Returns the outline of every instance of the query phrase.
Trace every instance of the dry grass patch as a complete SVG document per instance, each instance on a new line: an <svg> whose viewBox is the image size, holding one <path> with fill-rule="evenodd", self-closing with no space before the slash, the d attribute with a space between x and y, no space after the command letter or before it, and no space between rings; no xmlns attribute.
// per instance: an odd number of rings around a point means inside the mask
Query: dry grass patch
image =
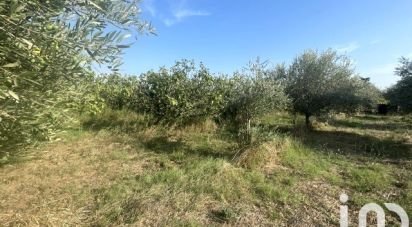
<svg viewBox="0 0 412 227"><path fill-rule="evenodd" d="M142 173L145 160L129 146L116 140L116 136L106 133L95 136L85 132L81 139L65 143L61 142L43 146L33 151L37 157L32 160L5 166L0 169L0 177L2 181L0 188L0 224L5 225L49 225L54 226L64 224L80 224L84 218L83 208L93 197L92 191L110 184L125 175Z"/></svg>

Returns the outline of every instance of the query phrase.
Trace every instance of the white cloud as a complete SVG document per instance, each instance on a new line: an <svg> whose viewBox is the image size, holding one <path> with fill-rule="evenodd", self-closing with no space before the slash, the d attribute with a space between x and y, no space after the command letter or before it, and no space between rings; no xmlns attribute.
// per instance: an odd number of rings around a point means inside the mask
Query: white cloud
<svg viewBox="0 0 412 227"><path fill-rule="evenodd" d="M157 11L154 4L154 0L144 0L142 5L144 9L145 10L153 17L155 17L157 15Z"/></svg>
<svg viewBox="0 0 412 227"><path fill-rule="evenodd" d="M206 11L196 10L180 9L182 10L179 10L174 13L174 17L179 20L181 20L187 17L198 16L209 16L210 14L210 13Z"/></svg>
<svg viewBox="0 0 412 227"><path fill-rule="evenodd" d="M360 45L356 42L352 42L344 45L339 45L336 47L335 48L337 52L342 53L350 53L360 48Z"/></svg>
<svg viewBox="0 0 412 227"><path fill-rule="evenodd" d="M210 16L210 12L203 10L194 10L187 6L187 1L185 0L180 0L176 1L172 1L170 5L171 16L162 18L164 24L167 26L171 26L178 23L183 21L190 17L206 16Z"/></svg>
<svg viewBox="0 0 412 227"><path fill-rule="evenodd" d="M175 10L172 14L172 18L167 18L163 19L164 24L167 26L171 26L178 23L183 21L184 20L189 17L202 16L209 16L210 14L209 12L201 10L180 9L179 9L177 10Z"/></svg>
<svg viewBox="0 0 412 227"><path fill-rule="evenodd" d="M149 13L153 17L155 17L162 21L166 26L171 26L178 23L183 21L190 17L203 16L209 16L210 12L203 10L194 10L188 6L187 0L172 0L164 2L153 0L143 0L142 7L145 11ZM159 10L164 9L166 10Z"/></svg>

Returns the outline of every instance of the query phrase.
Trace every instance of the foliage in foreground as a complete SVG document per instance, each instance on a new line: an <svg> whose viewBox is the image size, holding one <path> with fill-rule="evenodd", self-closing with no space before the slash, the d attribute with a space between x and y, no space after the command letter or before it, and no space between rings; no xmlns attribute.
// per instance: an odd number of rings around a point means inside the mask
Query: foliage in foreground
<svg viewBox="0 0 412 227"><path fill-rule="evenodd" d="M76 0L72 1L58 0L51 1L15 0L7 0L0 2L0 149L17 144L21 144L47 138L61 120L68 116L60 113L67 111L67 96L74 99L80 99L83 95L82 88L78 89L84 79L88 79L92 76L90 68L93 63L108 65L112 70L117 70L121 63L120 58L123 49L129 46L122 41L132 33L150 31L150 26L139 18L139 8L136 1L128 1L124 0L116 1L105 0L101 1L90 1ZM77 102L71 102L70 107L76 106Z"/></svg>

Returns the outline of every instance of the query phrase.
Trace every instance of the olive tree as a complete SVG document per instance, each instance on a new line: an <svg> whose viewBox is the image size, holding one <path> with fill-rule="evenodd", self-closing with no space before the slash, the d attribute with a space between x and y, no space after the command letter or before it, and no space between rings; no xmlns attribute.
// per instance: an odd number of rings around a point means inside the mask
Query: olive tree
<svg viewBox="0 0 412 227"><path fill-rule="evenodd" d="M392 105L400 106L401 111L406 112L412 112L412 61L406 58L401 57L399 66L395 70L396 74L402 78L394 85L387 90L386 95Z"/></svg>
<svg viewBox="0 0 412 227"><path fill-rule="evenodd" d="M399 60L399 64L395 69L395 73L402 78L409 77L411 77L412 75L412 61L409 59L405 57L401 57Z"/></svg>
<svg viewBox="0 0 412 227"><path fill-rule="evenodd" d="M320 53L313 50L309 50L294 59L287 72L286 80L287 84L286 91L287 95L291 98L294 111L305 115L306 123L308 127L310 123L309 118L314 115L318 114L322 111L328 110L346 105L353 100L350 82L353 72L349 59L344 56L340 56L335 52L330 50Z"/></svg>
<svg viewBox="0 0 412 227"><path fill-rule="evenodd" d="M236 72L233 77L228 79L226 88L229 92L226 103L221 114L221 118L234 128L238 136L239 143L242 145L249 145L252 141L251 122L263 114L278 110L284 109L287 107L288 101L281 83L277 80L273 80L271 70L268 69L266 63L261 63L259 59L255 62L251 62L247 68L239 72Z"/></svg>
<svg viewBox="0 0 412 227"><path fill-rule="evenodd" d="M345 93L342 97L347 97L340 104L341 110L344 112L359 112L375 110L378 104L385 102L382 91L378 88L372 83L371 83L369 78L363 78L359 76L355 76L350 79L349 85L347 85ZM336 109L339 110L339 106L337 106Z"/></svg>
<svg viewBox="0 0 412 227"><path fill-rule="evenodd" d="M41 135L45 137L50 129L55 123L54 119L64 111L55 109L61 107L61 100L67 96L64 92L73 85L80 84L83 78L93 76L90 69L93 64L106 65L115 72L121 64L122 49L130 45L124 41L130 34L138 35L142 32L152 31L150 25L139 18L140 9L137 1L121 0L116 1L106 0L74 0L70 1L62 0L45 1L31 0L6 0L0 2L0 146L4 147L4 144L11 144L11 140L15 140L22 144L35 135Z"/></svg>

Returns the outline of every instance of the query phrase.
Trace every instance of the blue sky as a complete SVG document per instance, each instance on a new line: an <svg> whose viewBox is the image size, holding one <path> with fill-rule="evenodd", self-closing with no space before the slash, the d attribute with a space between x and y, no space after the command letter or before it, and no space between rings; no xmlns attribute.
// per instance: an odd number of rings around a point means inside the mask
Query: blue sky
<svg viewBox="0 0 412 227"><path fill-rule="evenodd" d="M412 57L412 0L349 0L345 1L327 0L300 1L292 0L229 1L221 0L144 0L141 4L144 18L151 21L156 29L158 36L141 36L131 48L126 50L122 72L130 74L137 74L164 66L172 66L176 60L185 58L203 62L213 72L230 73L245 66L250 61L257 57L275 64L284 62L288 63L298 54L309 48L321 50L332 48L351 57L354 62L357 72L364 76L368 76L378 87L383 88L395 83L398 78L392 73L400 56Z"/></svg>

